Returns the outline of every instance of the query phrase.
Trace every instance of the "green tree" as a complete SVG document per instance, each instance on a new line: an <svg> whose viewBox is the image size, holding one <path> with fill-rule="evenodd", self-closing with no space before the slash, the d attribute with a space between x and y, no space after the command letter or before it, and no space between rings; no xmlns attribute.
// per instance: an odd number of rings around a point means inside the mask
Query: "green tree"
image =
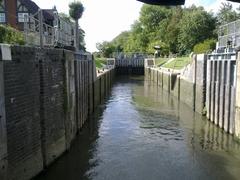
<svg viewBox="0 0 240 180"><path fill-rule="evenodd" d="M125 31L121 33L115 38L111 41L115 47L116 48L116 52L123 52L124 50L125 43L127 42L129 37L130 33L129 31Z"/></svg>
<svg viewBox="0 0 240 180"><path fill-rule="evenodd" d="M217 16L218 24L221 25L237 20L239 18L239 14L234 10L232 4L230 3L221 3L220 11L217 14Z"/></svg>
<svg viewBox="0 0 240 180"><path fill-rule="evenodd" d="M180 25L179 24L182 17L182 10L181 6L177 6L179 7L172 8L172 15L166 29L165 37L166 45L167 43L169 47L169 51L174 54L178 52L178 37L180 29Z"/></svg>
<svg viewBox="0 0 240 180"><path fill-rule="evenodd" d="M75 43L76 49L78 52L79 48L79 24L78 22L80 18L81 18L84 11L84 9L83 4L79 1L75 1L69 4L69 14L75 21Z"/></svg>
<svg viewBox="0 0 240 180"><path fill-rule="evenodd" d="M209 39L214 37L214 32L216 25L216 20L213 14L207 12L201 7L196 8L195 6L189 9L185 10L179 24L180 29L179 30L179 34L178 38L179 48L180 53L183 54L190 53L193 49L194 45L198 44L200 42L204 41L205 39Z"/></svg>
<svg viewBox="0 0 240 180"><path fill-rule="evenodd" d="M195 45L194 48L193 52L196 54L204 53L208 53L213 51L215 49L216 45L216 40L214 39L208 39L204 41Z"/></svg>
<svg viewBox="0 0 240 180"><path fill-rule="evenodd" d="M129 36L127 43L126 41L125 50L127 52L146 52L146 51L149 41L147 34L145 30L142 26L142 24L138 21L137 21L132 25L131 30L131 32Z"/></svg>
<svg viewBox="0 0 240 180"><path fill-rule="evenodd" d="M102 55L102 56L107 58L112 57L114 52L115 52L115 46L110 42L105 41L101 43L97 43L96 46L99 51Z"/></svg>

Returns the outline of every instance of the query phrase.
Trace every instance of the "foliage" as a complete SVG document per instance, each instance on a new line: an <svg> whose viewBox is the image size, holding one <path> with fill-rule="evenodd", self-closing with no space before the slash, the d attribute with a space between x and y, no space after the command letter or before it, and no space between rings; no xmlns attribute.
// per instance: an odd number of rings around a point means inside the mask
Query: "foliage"
<svg viewBox="0 0 240 180"><path fill-rule="evenodd" d="M97 48L101 53L103 57L111 57L113 53L114 51L115 53L115 47L112 43L104 41L103 43L99 43L97 44Z"/></svg>
<svg viewBox="0 0 240 180"><path fill-rule="evenodd" d="M81 18L84 10L83 4L79 1L75 1L69 4L69 15L76 21Z"/></svg>
<svg viewBox="0 0 240 180"><path fill-rule="evenodd" d="M212 39L208 39L204 41L195 45L194 48L194 53L198 54L202 53L206 53L210 52L214 50L216 46L216 40Z"/></svg>
<svg viewBox="0 0 240 180"><path fill-rule="evenodd" d="M86 46L84 38L85 38L85 31L83 29L79 28L79 50L86 51L86 47L84 46ZM68 15L64 13L59 13L59 16L67 22L70 23L72 23L71 17Z"/></svg>
<svg viewBox="0 0 240 180"><path fill-rule="evenodd" d="M107 64L106 59L104 58L96 58L95 60L96 68L100 69L101 68L105 65Z"/></svg>
<svg viewBox="0 0 240 180"><path fill-rule="evenodd" d="M13 44L23 45L25 44L24 39L24 37L22 33L10 27L6 26L0 25L0 35L1 33L0 39L0 43L4 43Z"/></svg>
<svg viewBox="0 0 240 180"><path fill-rule="evenodd" d="M219 11L217 16L218 22L219 25L223 25L230 22L237 20L240 16L239 12L239 8L238 11L234 10L232 4L228 2L226 3L221 3L220 11Z"/></svg>
<svg viewBox="0 0 240 180"><path fill-rule="evenodd" d="M85 52L86 50L85 35L85 31L83 29L79 28L79 50L81 50Z"/></svg>
<svg viewBox="0 0 240 180"><path fill-rule="evenodd" d="M200 47L201 51L209 50L212 49L214 40L217 39L217 30L218 26L227 22L233 21L240 17L240 8L235 11L230 3L222 3L221 9L218 13L214 14L212 12L208 12L202 7L198 7L194 5L190 7L174 6L176 7L168 6L163 6L143 5L141 10L139 19L132 24L130 31L124 31L111 41L107 42L101 43L100 54L101 52L103 57L104 55L112 56L114 51L121 52L136 52L149 53L153 54L155 51L153 47L157 45L161 47L161 56L166 56L171 54L186 55L192 52L196 44L202 43L207 40L204 44L205 47Z"/></svg>
<svg viewBox="0 0 240 180"><path fill-rule="evenodd" d="M155 59L155 64L158 66L162 66L169 60L171 59L168 58L159 58Z"/></svg>
<svg viewBox="0 0 240 180"><path fill-rule="evenodd" d="M184 13L182 18L180 22L180 29L178 39L179 46L179 50L180 54L186 54L190 53L193 49L194 45L205 40L206 39L213 38L214 36L214 32L216 21L216 20L213 16L213 15L207 12L201 7L196 8L198 7L193 6L185 12Z"/></svg>
<svg viewBox="0 0 240 180"><path fill-rule="evenodd" d="M187 65L191 63L192 59L189 57L180 57L176 58L172 61L168 63L166 63L162 66L166 68L177 69L179 70L183 68Z"/></svg>
<svg viewBox="0 0 240 180"><path fill-rule="evenodd" d="M59 13L59 15L63 20L64 18L64 21L71 23L72 21L71 22L71 17L68 15L64 13Z"/></svg>

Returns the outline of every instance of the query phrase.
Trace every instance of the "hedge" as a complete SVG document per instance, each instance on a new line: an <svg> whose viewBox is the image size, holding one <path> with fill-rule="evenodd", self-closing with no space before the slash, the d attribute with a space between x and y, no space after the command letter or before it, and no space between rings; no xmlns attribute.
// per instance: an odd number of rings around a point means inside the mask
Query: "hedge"
<svg viewBox="0 0 240 180"><path fill-rule="evenodd" d="M15 44L20 45L24 45L25 43L23 33L20 32L13 28L8 26L0 25L0 43Z"/></svg>

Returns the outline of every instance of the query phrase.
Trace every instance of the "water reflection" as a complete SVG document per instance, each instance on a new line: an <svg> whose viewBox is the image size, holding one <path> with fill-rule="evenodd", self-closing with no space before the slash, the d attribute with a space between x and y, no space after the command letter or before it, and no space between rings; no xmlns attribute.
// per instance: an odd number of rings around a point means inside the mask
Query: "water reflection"
<svg viewBox="0 0 240 180"><path fill-rule="evenodd" d="M239 144L233 140L232 136L228 135L185 105L178 102L176 98L161 90L161 88L148 81L143 81L141 77L124 77L117 80L113 88L110 96L104 105L100 106L96 112L90 119L88 124L77 138L71 150L37 178L38 180L47 179L67 179L78 180L82 179L103 180L139 180L178 179L239 179L240 173L240 157Z"/></svg>

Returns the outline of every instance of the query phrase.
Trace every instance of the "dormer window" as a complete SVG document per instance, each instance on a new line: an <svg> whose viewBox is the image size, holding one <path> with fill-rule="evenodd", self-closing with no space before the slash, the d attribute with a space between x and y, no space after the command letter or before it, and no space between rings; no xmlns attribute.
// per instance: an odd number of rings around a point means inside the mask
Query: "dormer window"
<svg viewBox="0 0 240 180"><path fill-rule="evenodd" d="M4 0L0 3L0 23L5 23L6 21L6 17L5 8L5 4Z"/></svg>

